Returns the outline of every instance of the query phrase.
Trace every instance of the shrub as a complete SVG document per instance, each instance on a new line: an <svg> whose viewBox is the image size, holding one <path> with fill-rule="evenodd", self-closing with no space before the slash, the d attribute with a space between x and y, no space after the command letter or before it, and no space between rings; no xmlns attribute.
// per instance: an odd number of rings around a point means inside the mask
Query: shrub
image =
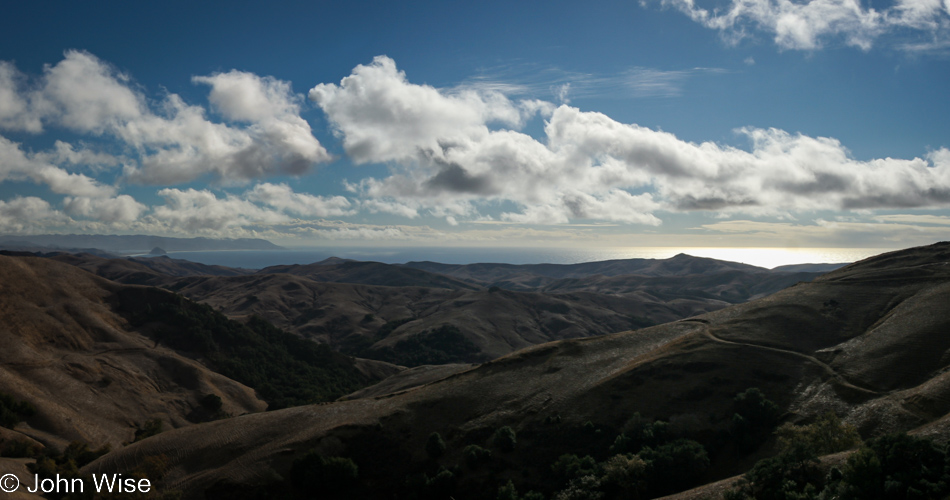
<svg viewBox="0 0 950 500"><path fill-rule="evenodd" d="M938 448L929 440L902 434L892 434L869 440L866 448L857 452L850 457L843 472L844 480L847 484L844 489L846 498L884 498L888 499L945 498L950 492L950 472L948 468L946 451Z"/></svg>
<svg viewBox="0 0 950 500"><path fill-rule="evenodd" d="M640 498L647 488L647 480L651 465L637 455L627 455L617 454L603 463L603 471L602 484L610 498Z"/></svg>
<svg viewBox="0 0 950 500"><path fill-rule="evenodd" d="M221 398L214 394L208 394L202 398L200 402L203 408L204 408L210 412L215 413L221 410L223 404Z"/></svg>
<svg viewBox="0 0 950 500"><path fill-rule="evenodd" d="M736 395L734 399L734 403L735 413L742 417L753 429L770 428L774 426L778 419L779 415L779 410L776 404L766 398L764 394L757 388L750 388L745 391Z"/></svg>
<svg viewBox="0 0 950 500"><path fill-rule="evenodd" d="M597 463L592 457L588 455L581 458L574 454L563 454L552 464L551 468L559 485L566 485L571 481L580 477L587 476L594 476L599 475L600 471Z"/></svg>
<svg viewBox="0 0 950 500"><path fill-rule="evenodd" d="M340 497L345 496L357 484L358 476L358 467L351 459L342 457L324 457L315 451L312 451L293 462L290 471L290 479L293 486L299 493L309 496L321 496Z"/></svg>
<svg viewBox="0 0 950 500"><path fill-rule="evenodd" d="M141 440L158 434L163 431L163 422L159 419L153 419L145 422L145 424L141 427L137 427L133 442L136 442Z"/></svg>
<svg viewBox="0 0 950 500"><path fill-rule="evenodd" d="M637 455L651 465L650 489L654 494L661 495L681 490L688 486L696 484L711 464L706 450L700 443L686 439L679 439L654 448L646 447Z"/></svg>
<svg viewBox="0 0 950 500"><path fill-rule="evenodd" d="M425 447L426 452L430 459L434 460L440 458L444 453L446 449L446 445L440 434L437 432L432 432L427 439Z"/></svg>
<svg viewBox="0 0 950 500"><path fill-rule="evenodd" d="M516 439L516 433L510 426L504 426L495 431L492 440L493 444L499 449L504 452L510 452L514 450L517 442Z"/></svg>
<svg viewBox="0 0 950 500"><path fill-rule="evenodd" d="M841 422L840 418L833 412L827 412L814 423L807 425L796 425L789 423L785 423L776 430L778 441L783 453L791 455L793 459L804 460L853 448L861 443L860 436L854 426Z"/></svg>
<svg viewBox="0 0 950 500"><path fill-rule="evenodd" d="M9 428L13 428L17 423L33 416L36 412L35 407L28 402L20 401L5 393L0 393L0 426Z"/></svg>
<svg viewBox="0 0 950 500"><path fill-rule="evenodd" d="M463 458L467 466L471 469L476 469L481 464L491 460L492 456L491 451L476 445L468 445L462 450Z"/></svg>
<svg viewBox="0 0 950 500"><path fill-rule="evenodd" d="M772 430L777 422L779 415L779 410L776 404L766 398L758 388L750 388L745 391L736 395L734 399L734 408L735 412L732 418L732 430L736 445L739 449L748 451L757 447Z"/></svg>
<svg viewBox="0 0 950 500"><path fill-rule="evenodd" d="M4 442L0 439L0 445L2 445L2 452L0 456L11 458L30 458L35 457L38 453L36 446L25 440L16 440L9 442Z"/></svg>
<svg viewBox="0 0 950 500"><path fill-rule="evenodd" d="M444 468L440 468L439 472L431 478L427 478L426 483L426 493L429 498L449 498L455 487L456 479L454 474L449 470Z"/></svg>

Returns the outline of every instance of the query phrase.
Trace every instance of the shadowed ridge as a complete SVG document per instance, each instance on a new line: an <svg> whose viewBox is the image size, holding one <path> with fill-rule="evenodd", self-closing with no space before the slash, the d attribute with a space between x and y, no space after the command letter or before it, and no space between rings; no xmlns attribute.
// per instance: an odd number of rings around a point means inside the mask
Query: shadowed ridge
<svg viewBox="0 0 950 500"><path fill-rule="evenodd" d="M306 277L315 281L386 286L417 286L458 290L472 290L481 288L481 286L458 280L451 277L422 270L375 262L355 261L344 259L331 258L317 263L304 265L287 265L271 266L260 270L257 274L272 274L283 273Z"/></svg>
<svg viewBox="0 0 950 500"><path fill-rule="evenodd" d="M916 268L932 266L950 266L950 242L939 242L931 245L889 252L861 260L831 272L822 277L821 281L829 281L860 277L862 275L873 277L876 271L883 271L891 274L903 272L911 272ZM930 272L932 269L924 272Z"/></svg>
<svg viewBox="0 0 950 500"><path fill-rule="evenodd" d="M45 258L0 256L0 316L3 320L0 336L0 391L30 403L37 408L37 414L16 429L46 444L60 447L72 440L83 440L96 447L109 443L116 446L133 438L135 426L157 418L172 426L191 425L190 417L205 395L214 394L221 398L223 412L238 414L263 410L264 405L248 387L213 372L197 362L159 345L144 335L131 329L125 318L116 312L116 297L131 288L91 274L76 267Z"/></svg>
<svg viewBox="0 0 950 500"><path fill-rule="evenodd" d="M623 275L656 276L676 276L692 274L708 274L736 270L748 272L770 272L757 266L679 254L668 259L620 259L573 264L521 264L480 263L463 265L442 264L428 261L420 262L409 262L404 266L452 276L461 279L486 283L524 280L526 275L551 279L584 278L597 275L610 277Z"/></svg>
<svg viewBox="0 0 950 500"><path fill-rule="evenodd" d="M116 282L127 284L138 284L156 286L166 286L179 277L204 275L213 276L237 276L249 274L254 271L215 265L207 265L180 259L173 259L166 256L148 257L105 258L91 254L52 253L41 256L54 260L70 264Z"/></svg>
<svg viewBox="0 0 950 500"><path fill-rule="evenodd" d="M832 409L867 435L913 429L946 419L950 409L950 360L945 357L950 320L937 305L950 299L950 279L938 265L941 247L909 251L919 262L865 268L868 273L914 269L918 273L882 286L879 282L827 280L800 284L765 298L674 323L593 338L558 341L525 349L415 389L327 405L296 408L217 423L204 429L183 429L141 442L137 448L120 449L90 465L87 471L107 471L151 453L175 450L180 466L168 480L195 497L221 481L260 486L278 475L285 477L291 461L313 449L327 456L346 456L355 462L373 498L385 498L430 463L423 453L425 437L437 430L445 439L447 452L441 463L449 467L461 460L463 448L471 443L484 447L493 431L507 425L518 432L518 446L493 464L510 469L520 491L544 488L544 474L562 453L597 454L601 460L625 421L637 411L645 418L691 423L690 435L710 447L711 468L706 479L713 480L744 472L756 459L755 453L739 456L716 438L731 429L735 394L756 386L774 402L786 421L807 420ZM482 498L496 492L501 483L486 483L488 476L478 473L461 474L454 498Z"/></svg>

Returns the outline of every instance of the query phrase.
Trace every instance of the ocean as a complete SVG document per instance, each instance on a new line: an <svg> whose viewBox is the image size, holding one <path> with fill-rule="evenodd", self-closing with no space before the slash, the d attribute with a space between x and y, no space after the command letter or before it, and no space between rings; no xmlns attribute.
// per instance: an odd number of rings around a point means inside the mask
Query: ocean
<svg viewBox="0 0 950 500"><path fill-rule="evenodd" d="M307 264L334 257L394 264L415 261L432 261L451 264L493 263L528 264L547 263L568 264L618 259L643 258L665 259L680 253L743 263L768 268L791 264L814 263L848 263L889 251L881 248L712 248L656 247L550 248L490 248L468 247L325 247L317 248L259 251L203 251L169 252L168 257L207 264L254 269L283 264Z"/></svg>

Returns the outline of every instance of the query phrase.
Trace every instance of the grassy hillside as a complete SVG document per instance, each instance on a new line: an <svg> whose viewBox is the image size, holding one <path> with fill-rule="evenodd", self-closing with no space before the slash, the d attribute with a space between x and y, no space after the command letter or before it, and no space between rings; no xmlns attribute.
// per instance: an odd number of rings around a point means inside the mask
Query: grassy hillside
<svg viewBox="0 0 950 500"><path fill-rule="evenodd" d="M291 408L168 432L104 456L85 470L110 472L154 454L176 450L169 480L191 495L251 496L265 492L295 493L295 467L358 471L352 481L331 485L348 495L366 498L417 497L492 498L513 488L521 495L532 489L548 498L569 489L611 492L626 471L647 470L645 492L660 494L745 472L758 461L780 451L771 431L779 424L809 424L832 410L865 441L894 432L912 431L946 440L950 409L950 345L946 335L950 319L944 312L950 294L950 243L890 254L849 266L813 282L797 285L768 297L682 321L612 335L559 341L531 347L416 388L318 406ZM619 475L596 485L583 478L605 481L610 470Z"/></svg>
<svg viewBox="0 0 950 500"><path fill-rule="evenodd" d="M155 288L135 288L118 295L119 311L126 315L134 327L142 328L159 343L202 360L215 371L254 388L272 409L329 401L367 385L372 381L357 369L350 358L334 351L326 345L305 340L280 330L261 318L253 317L246 323L236 322L215 311L209 306L192 302L178 295Z"/></svg>
<svg viewBox="0 0 950 500"><path fill-rule="evenodd" d="M42 258L0 256L0 392L31 405L36 411L13 429L19 435L3 437L9 442L28 439L44 445L60 448L77 439L97 447L107 444L115 446L133 439L136 428L148 421L158 419L168 427L188 426L201 419L197 412L203 398L212 395L220 399L222 412L235 415L264 410L265 405L248 387L209 369L200 363L154 342L131 326L114 308L114 301L127 292L138 288L118 284L95 276L72 266Z"/></svg>

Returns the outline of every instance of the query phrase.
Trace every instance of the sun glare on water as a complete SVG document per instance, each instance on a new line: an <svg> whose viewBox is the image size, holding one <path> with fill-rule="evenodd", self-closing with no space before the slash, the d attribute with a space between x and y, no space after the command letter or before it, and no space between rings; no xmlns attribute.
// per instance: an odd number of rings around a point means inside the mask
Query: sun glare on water
<svg viewBox="0 0 950 500"><path fill-rule="evenodd" d="M853 262L888 251L888 249L872 248L767 248L763 247L737 248L711 247L669 247L667 248L637 248L625 249L629 257L668 258L680 253L684 253L692 256L712 258L720 260L744 263L771 269L778 266L811 263L848 263Z"/></svg>

